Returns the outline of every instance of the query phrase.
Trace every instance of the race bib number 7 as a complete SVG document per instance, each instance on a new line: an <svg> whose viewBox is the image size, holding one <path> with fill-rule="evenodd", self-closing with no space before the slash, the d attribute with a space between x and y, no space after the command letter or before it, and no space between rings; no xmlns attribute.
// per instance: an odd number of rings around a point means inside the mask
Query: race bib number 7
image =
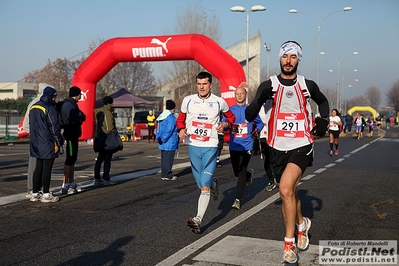
<svg viewBox="0 0 399 266"><path fill-rule="evenodd" d="M202 141L207 141L210 139L212 131L212 125L213 124L194 121L193 120L192 125L193 132L191 135L191 139Z"/></svg>
<svg viewBox="0 0 399 266"><path fill-rule="evenodd" d="M277 136L281 137L294 138L300 138L304 137L305 133L305 117L303 113L279 113L277 117Z"/></svg>
<svg viewBox="0 0 399 266"><path fill-rule="evenodd" d="M235 125L239 126L238 127L237 132L233 132L233 134L235 138L246 138L248 135L248 125L245 123L239 123Z"/></svg>

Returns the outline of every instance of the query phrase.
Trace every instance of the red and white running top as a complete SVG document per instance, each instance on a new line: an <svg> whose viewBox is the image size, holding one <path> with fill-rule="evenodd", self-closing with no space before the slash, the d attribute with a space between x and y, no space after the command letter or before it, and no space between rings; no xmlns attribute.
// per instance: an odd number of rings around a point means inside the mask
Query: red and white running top
<svg viewBox="0 0 399 266"><path fill-rule="evenodd" d="M311 118L310 94L306 85L304 76L297 75L297 82L292 86L283 86L275 75L271 77L273 92L275 92L273 98L273 106L270 115L268 126L269 131L267 140L269 146L281 151L286 151L305 146L313 143L313 135L310 133L312 124Z"/></svg>

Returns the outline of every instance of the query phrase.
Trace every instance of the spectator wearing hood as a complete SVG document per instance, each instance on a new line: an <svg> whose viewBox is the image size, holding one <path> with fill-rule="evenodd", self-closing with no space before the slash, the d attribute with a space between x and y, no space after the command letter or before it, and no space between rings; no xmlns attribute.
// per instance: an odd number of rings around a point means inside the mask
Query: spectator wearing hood
<svg viewBox="0 0 399 266"><path fill-rule="evenodd" d="M174 114L176 104L171 100L166 100L166 109L157 119L158 123L157 138L158 144L158 148L161 152L161 179L171 181L177 180L177 176L174 176L172 172L172 165L173 167L175 153L178 148L178 136L176 124L176 118Z"/></svg>
<svg viewBox="0 0 399 266"><path fill-rule="evenodd" d="M36 98L35 98L28 104L26 113L23 122L22 128L28 133L30 132L29 121L29 117L30 109L34 104L38 102L43 94L43 92L44 88L48 86L52 87L51 85L44 83L39 83L38 90L38 94ZM31 156L29 156L28 168L27 177L27 192L26 197L30 199L32 197L33 185L33 173L35 169L36 165L36 158ZM39 185L40 187L42 186L41 181Z"/></svg>
<svg viewBox="0 0 399 266"><path fill-rule="evenodd" d="M62 193L74 194L81 191L81 187L77 185L74 179L74 174L75 164L77 160L78 152L78 148L79 138L82 134L82 129L81 127L86 118L85 114L80 110L77 104L81 97L81 88L74 86L69 89L69 96L64 102L61 109L61 114L64 127L63 135L66 141L66 158L64 164L64 172L63 183L61 189Z"/></svg>
<svg viewBox="0 0 399 266"><path fill-rule="evenodd" d="M32 105L30 109L29 116L30 146L30 156L36 158L36 166L33 175L33 192L30 201L53 202L57 202L60 198L53 196L50 192L51 173L54 161L58 156L58 155L63 153L63 144L64 140L61 131L61 126L58 119L58 114L54 106L57 93L55 89L50 86L46 86L43 91L43 94L38 102ZM40 180L43 185L43 195L39 194L40 186Z"/></svg>

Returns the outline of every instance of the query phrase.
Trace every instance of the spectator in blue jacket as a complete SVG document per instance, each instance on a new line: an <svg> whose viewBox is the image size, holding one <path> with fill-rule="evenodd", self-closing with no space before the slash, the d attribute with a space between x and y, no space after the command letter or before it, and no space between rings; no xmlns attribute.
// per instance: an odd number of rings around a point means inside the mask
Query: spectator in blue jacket
<svg viewBox="0 0 399 266"><path fill-rule="evenodd" d="M179 142L176 124L176 118L174 114L176 104L171 100L166 100L166 110L157 118L158 126L157 134L158 147L161 152L161 180L177 180L177 176L174 176L172 172L172 165L173 167L175 153L178 148L178 142Z"/></svg>
<svg viewBox="0 0 399 266"><path fill-rule="evenodd" d="M236 198L232 206L235 209L240 209L241 205L241 201L245 187L250 185L252 182L253 169L249 168L248 167L252 155L253 143L253 136L258 136L259 132L264 128L264 124L259 115L257 115L253 122L248 122L245 117L245 110L247 107L246 100L248 92L247 91L247 85L243 82L235 91L235 96L236 104L230 108L236 118L234 126L234 130L230 130L230 137L229 146L231 162L234 174L238 178L237 183L237 187ZM224 126L227 127L227 123L224 122Z"/></svg>
<svg viewBox="0 0 399 266"><path fill-rule="evenodd" d="M57 202L59 198L52 195L49 190L51 179L51 173L54 161L58 156L58 155L63 153L63 146L64 140L61 131L61 126L58 118L58 114L54 106L57 93L55 89L49 86L44 89L42 96L39 101L30 108L29 116L30 130L30 155L36 159L36 166L33 175L33 192L30 201L53 202ZM43 186L43 195L39 194L41 179Z"/></svg>

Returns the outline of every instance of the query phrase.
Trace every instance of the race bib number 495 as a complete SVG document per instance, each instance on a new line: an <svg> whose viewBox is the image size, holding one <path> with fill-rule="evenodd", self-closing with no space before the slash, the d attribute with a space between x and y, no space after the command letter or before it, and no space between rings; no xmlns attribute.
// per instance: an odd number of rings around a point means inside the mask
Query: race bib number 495
<svg viewBox="0 0 399 266"><path fill-rule="evenodd" d="M212 125L213 124L194 121L193 120L192 125L193 132L191 135L191 139L202 141L207 141L210 139L212 131Z"/></svg>
<svg viewBox="0 0 399 266"><path fill-rule="evenodd" d="M294 138L300 138L304 137L305 133L305 117L303 113L279 113L277 117L277 136L281 137Z"/></svg>

